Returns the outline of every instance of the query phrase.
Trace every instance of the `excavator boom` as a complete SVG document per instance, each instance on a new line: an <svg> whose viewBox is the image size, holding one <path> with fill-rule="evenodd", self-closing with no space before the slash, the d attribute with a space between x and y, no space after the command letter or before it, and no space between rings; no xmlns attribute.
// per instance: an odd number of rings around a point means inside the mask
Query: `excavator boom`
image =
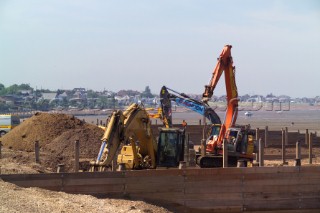
<svg viewBox="0 0 320 213"><path fill-rule="evenodd" d="M207 139L206 154L197 158L197 162L200 167L211 167L222 166L222 145L224 141L227 143L229 160L233 166L236 165L238 159L244 159L247 161L252 161L253 157L254 146L253 133L248 126L237 126L236 123L238 112L238 92L235 80L235 68L233 65L233 60L231 54L232 45L225 45L221 53L217 63L213 71L213 73L208 85L205 85L205 90L202 96L202 100L205 104L210 100L223 72L224 74L225 82L227 107L224 122L216 128L211 129L219 131L212 131L211 136Z"/></svg>
<svg viewBox="0 0 320 213"><path fill-rule="evenodd" d="M99 172L111 166L111 162L117 158L115 158L121 146L122 146L121 152L118 156L118 160L127 164L126 167L133 169L142 168L140 167L156 168L156 158L157 146L152 133L150 120L146 111L143 107L137 104L133 104L124 111L118 110L112 113L112 115L104 134L102 138L102 143L96 162L92 164L92 168L99 167Z"/></svg>
<svg viewBox="0 0 320 213"><path fill-rule="evenodd" d="M233 65L233 60L231 55L231 51L232 45L226 45L223 49L221 53L217 63L214 69L213 74L210 80L208 85L205 85L205 89L202 100L205 104L212 97L214 89L215 89L221 77L222 73L224 73L226 90L227 102L227 108L224 122L221 126L220 132L218 138L215 142L211 141L207 147L207 151L213 152L214 145L221 146L223 140L225 136L226 130L231 127L234 126L237 118L238 110L238 93L236 84L235 79L235 68Z"/></svg>
<svg viewBox="0 0 320 213"><path fill-rule="evenodd" d="M160 95L160 99L165 125L166 127L166 123L170 124L167 126L172 127L172 114L171 101L175 102L177 105L182 106L200 114L206 117L213 124L221 124L221 122L220 118L212 108L206 103L201 102L194 99L183 93L180 93L176 91L165 86L164 85L161 89Z"/></svg>
<svg viewBox="0 0 320 213"><path fill-rule="evenodd" d="M177 131L172 128L162 128L159 132L158 145L156 142L153 134L151 128L150 116L142 105L133 104L124 111L118 110L113 112L102 139L102 144L96 161L91 163L90 171L104 171L111 167L112 161L116 160L118 165L124 165L124 168L129 169L154 169L158 166L165 167L177 167L184 158L184 148L189 145L184 136L184 131Z"/></svg>

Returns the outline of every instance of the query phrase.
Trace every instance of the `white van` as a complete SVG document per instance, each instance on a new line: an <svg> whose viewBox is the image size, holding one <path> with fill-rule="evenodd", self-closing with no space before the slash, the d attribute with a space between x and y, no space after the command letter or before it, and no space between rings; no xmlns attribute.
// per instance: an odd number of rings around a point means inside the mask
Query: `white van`
<svg viewBox="0 0 320 213"><path fill-rule="evenodd" d="M20 120L18 116L6 114L4 115L2 115L4 114L0 115L0 137L1 137L7 133L12 129L20 124Z"/></svg>

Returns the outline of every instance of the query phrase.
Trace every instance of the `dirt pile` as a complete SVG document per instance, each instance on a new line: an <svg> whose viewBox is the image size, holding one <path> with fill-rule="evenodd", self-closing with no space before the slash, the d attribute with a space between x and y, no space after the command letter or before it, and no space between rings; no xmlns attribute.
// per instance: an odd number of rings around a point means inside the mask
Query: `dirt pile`
<svg viewBox="0 0 320 213"><path fill-rule="evenodd" d="M11 149L22 151L33 152L34 150L34 145L35 141L39 141L40 147L40 163L50 170L56 171L57 165L63 163L65 166L66 171L72 171L74 159L74 146L76 140L79 140L80 144L80 158L90 160L94 159L97 155L101 144L100 140L103 134L103 130L96 126L84 122L72 116L61 114L38 113L26 120L17 127L3 137L1 139L4 146ZM35 160L28 158L26 159L22 156L16 156L17 160L26 162Z"/></svg>

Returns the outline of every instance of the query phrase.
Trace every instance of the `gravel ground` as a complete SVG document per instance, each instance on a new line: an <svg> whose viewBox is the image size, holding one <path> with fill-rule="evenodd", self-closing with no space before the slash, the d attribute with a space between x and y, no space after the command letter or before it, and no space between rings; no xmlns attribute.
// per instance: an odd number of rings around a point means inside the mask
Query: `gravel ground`
<svg viewBox="0 0 320 213"><path fill-rule="evenodd" d="M108 212L113 212L117 213L126 212L139 213L143 212L150 213L164 213L169 211L161 207L159 207L140 201L135 201L116 199L100 199L87 195L75 195L62 192L57 192L36 188L22 188L10 183L0 180L0 213L14 213L18 212L33 213L40 213L44 212L61 213L66 212L70 213L87 212L95 213Z"/></svg>

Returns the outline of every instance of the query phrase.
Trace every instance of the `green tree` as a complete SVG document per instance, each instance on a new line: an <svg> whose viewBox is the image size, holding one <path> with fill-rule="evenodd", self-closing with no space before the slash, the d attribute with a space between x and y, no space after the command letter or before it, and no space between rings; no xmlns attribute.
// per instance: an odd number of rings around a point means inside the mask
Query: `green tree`
<svg viewBox="0 0 320 213"><path fill-rule="evenodd" d="M0 83L0 91L4 90L5 88L5 86L4 85Z"/></svg>
<svg viewBox="0 0 320 213"><path fill-rule="evenodd" d="M1 113L5 113L9 112L9 105L2 103L0 103L0 115Z"/></svg>
<svg viewBox="0 0 320 213"><path fill-rule="evenodd" d="M148 87L150 86L146 86L144 91L142 92L141 97L146 98L153 98L154 96L151 92L150 88Z"/></svg>
<svg viewBox="0 0 320 213"><path fill-rule="evenodd" d="M95 91L91 90L88 90L87 93L87 97L90 98L97 98L98 96L98 95Z"/></svg>
<svg viewBox="0 0 320 213"><path fill-rule="evenodd" d="M19 94L20 90L33 90L33 88L28 84L21 84L19 85L15 84L10 86L6 88L5 88L3 84L0 84L0 95L17 94Z"/></svg>

